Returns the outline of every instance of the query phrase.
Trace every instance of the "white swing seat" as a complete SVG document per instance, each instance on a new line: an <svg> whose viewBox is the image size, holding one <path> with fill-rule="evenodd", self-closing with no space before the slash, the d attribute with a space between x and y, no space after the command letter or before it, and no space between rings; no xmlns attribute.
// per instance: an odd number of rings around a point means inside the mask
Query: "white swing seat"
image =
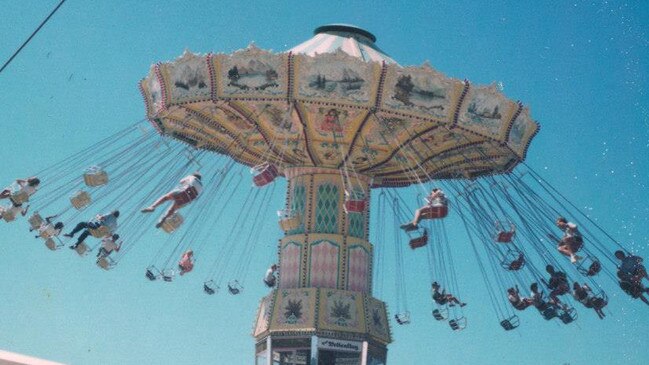
<svg viewBox="0 0 649 365"><path fill-rule="evenodd" d="M279 217L279 225L282 230L286 232L291 231L298 229L302 222L302 219L301 215L295 212L290 209L285 209L277 212Z"/></svg>
<svg viewBox="0 0 649 365"><path fill-rule="evenodd" d="M92 166L86 170L83 176L85 184L90 187L94 187L101 186L107 184L109 180L108 175L101 167L97 166Z"/></svg>
<svg viewBox="0 0 649 365"><path fill-rule="evenodd" d="M441 321L446 320L448 317L448 310L444 308L440 309L435 309L432 311L432 315L436 320Z"/></svg>
<svg viewBox="0 0 649 365"><path fill-rule="evenodd" d="M176 273L174 269L164 269L163 271L162 269L161 275L162 279L166 282L172 282L174 277Z"/></svg>
<svg viewBox="0 0 649 365"><path fill-rule="evenodd" d="M465 329L467 325L467 321L465 317L458 317L460 318L450 319L448 323L452 330L457 331L461 331Z"/></svg>
<svg viewBox="0 0 649 365"><path fill-rule="evenodd" d="M44 241L46 247L51 250L54 251L58 250L62 245L57 243L54 238L49 238Z"/></svg>
<svg viewBox="0 0 649 365"><path fill-rule="evenodd" d="M165 220L161 226L162 229L167 233L171 233L175 231L183 224L184 220L184 219L179 213L175 213L169 217Z"/></svg>
<svg viewBox="0 0 649 365"><path fill-rule="evenodd" d="M111 258L107 256L106 257L102 257L97 260L97 266L105 270L109 270L113 268L116 264L116 262Z"/></svg>
<svg viewBox="0 0 649 365"><path fill-rule="evenodd" d="M90 248L84 243L86 242L81 242L80 244L76 245L75 249L74 249L79 256L83 257L87 255L90 250Z"/></svg>
<svg viewBox="0 0 649 365"><path fill-rule="evenodd" d="M72 206L78 210L81 210L88 206L92 201L91 196L86 192L82 190L81 190L77 192L70 198L70 199Z"/></svg>
<svg viewBox="0 0 649 365"><path fill-rule="evenodd" d="M39 229L44 221L40 214L38 212L34 212L29 218L28 221L30 225L31 228L35 230Z"/></svg>
<svg viewBox="0 0 649 365"><path fill-rule="evenodd" d="M395 318L396 322L400 325L405 325L410 324L411 320L410 319L410 312L408 311L400 313L396 314L395 313Z"/></svg>
<svg viewBox="0 0 649 365"><path fill-rule="evenodd" d="M232 295L236 295L240 294L243 289L243 287L239 284L238 280L233 280L228 283L228 290Z"/></svg>
<svg viewBox="0 0 649 365"><path fill-rule="evenodd" d="M0 208L1 209L2 217L7 223L14 221L16 219L16 215L13 211L12 209L4 209Z"/></svg>
<svg viewBox="0 0 649 365"><path fill-rule="evenodd" d="M17 190L10 195L10 199L14 204L19 205L24 203L28 201L29 199L29 195L26 191L22 190Z"/></svg>
<svg viewBox="0 0 649 365"><path fill-rule="evenodd" d="M213 295L217 293L220 288L213 280L209 280L205 282L204 281L203 290L204 292L209 295Z"/></svg>
<svg viewBox="0 0 649 365"><path fill-rule="evenodd" d="M44 239L46 239L46 240L54 237L56 235L51 231L54 230L53 226L51 223L46 226L48 227L42 230L39 230L39 236Z"/></svg>
<svg viewBox="0 0 649 365"><path fill-rule="evenodd" d="M88 229L91 235L96 238L102 238L108 236L112 234L110 227L103 225L102 225L97 228L90 228Z"/></svg>
<svg viewBox="0 0 649 365"><path fill-rule="evenodd" d="M146 270L145 277L151 281L154 281L158 279L161 275L160 271L154 266L149 266Z"/></svg>

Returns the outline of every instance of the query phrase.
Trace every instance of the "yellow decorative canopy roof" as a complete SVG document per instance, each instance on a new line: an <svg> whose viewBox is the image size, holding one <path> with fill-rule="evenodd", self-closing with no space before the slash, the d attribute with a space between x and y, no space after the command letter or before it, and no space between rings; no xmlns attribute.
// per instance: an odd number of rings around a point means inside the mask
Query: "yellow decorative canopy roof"
<svg viewBox="0 0 649 365"><path fill-rule="evenodd" d="M199 55L186 52L177 60L152 66L150 73L140 84L147 105L147 116L161 133L199 147L227 155L250 167L269 161L281 170L288 167L311 166L327 168L344 168L373 178L373 186L401 186L433 179L470 178L507 172L524 159L530 142L539 129L526 107L505 97L495 86L473 86L469 82L446 77L427 64L417 67L402 67L387 58L377 61L364 56L369 52L348 53L342 40L340 48L332 47L325 53L274 53L252 46L230 54ZM314 39L325 32L338 39L347 34L358 44L373 44L373 35L334 28L321 30Z"/></svg>

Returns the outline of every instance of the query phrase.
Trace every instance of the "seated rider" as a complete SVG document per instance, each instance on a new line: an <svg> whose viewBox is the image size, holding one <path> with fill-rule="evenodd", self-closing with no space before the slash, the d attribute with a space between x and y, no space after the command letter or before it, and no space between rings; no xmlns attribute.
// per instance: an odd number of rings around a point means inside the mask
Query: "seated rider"
<svg viewBox="0 0 649 365"><path fill-rule="evenodd" d="M577 301L581 303L587 308L593 308L597 314L600 319L604 319L605 315L602 308L606 306L607 302L602 298L595 297L592 292L592 290L585 282L582 286L577 282L573 282L573 296Z"/></svg>
<svg viewBox="0 0 649 365"><path fill-rule="evenodd" d="M177 211L190 203L200 195L203 189L201 181L202 177L200 173L196 172L194 174L187 176L180 180L180 183L178 187L164 195L154 202L152 205L141 210L141 212L146 213L152 212L159 206L165 202L169 201L173 201L173 203L161 218L156 225L156 228L160 228L167 218L173 215Z"/></svg>
<svg viewBox="0 0 649 365"><path fill-rule="evenodd" d="M17 204L12 201L10 206L6 207L0 206L0 218L2 218L2 215L8 213L15 217L19 216L25 216L27 213L29 209L29 205L23 208L22 204Z"/></svg>
<svg viewBox="0 0 649 365"><path fill-rule="evenodd" d="M510 222L510 227L508 231L504 231L504 227L502 227L499 221L496 221L496 234L495 238L496 242L505 243L509 243L512 239L515 234L516 230L515 224L511 223Z"/></svg>
<svg viewBox="0 0 649 365"><path fill-rule="evenodd" d="M444 207L448 205L448 201L443 191L439 188L435 188L431 191L430 195L425 198L427 202L425 206L418 209L416 211L412 222L401 225L401 228L408 231L416 229L418 224L422 218L425 211L433 207Z"/></svg>
<svg viewBox="0 0 649 365"><path fill-rule="evenodd" d="M640 299L649 306L649 301L644 295L645 293L649 293L649 289L645 288L641 282L633 282L625 280L620 280L620 286L624 292L631 296L632 298L636 299Z"/></svg>
<svg viewBox="0 0 649 365"><path fill-rule="evenodd" d="M180 275L183 275L193 270L194 265L193 258L193 251L189 248L182 256L178 264L179 272Z"/></svg>
<svg viewBox="0 0 649 365"><path fill-rule="evenodd" d="M546 309L550 306L555 304L544 301L544 293L539 289L538 285L539 284L535 282L530 285L531 295L530 299L532 300L532 304L540 311L542 311Z"/></svg>
<svg viewBox="0 0 649 365"><path fill-rule="evenodd" d="M36 191L41 181L36 177L30 177L25 179L16 179L15 183L19 188L18 192L24 192L29 196L33 195ZM12 194L16 192L10 186L0 191L0 199L10 198Z"/></svg>
<svg viewBox="0 0 649 365"><path fill-rule="evenodd" d="M104 215L98 215L92 220L88 222L81 222L69 233L63 235L66 237L72 238L77 233L84 230L78 238L77 242L73 245L70 246L71 249L75 249L91 234L90 229L97 229L103 226L108 228L111 234L116 231L117 227L117 219L121 213L117 210L112 212Z"/></svg>
<svg viewBox="0 0 649 365"><path fill-rule="evenodd" d="M45 218L43 222L38 229L39 235L35 236L36 239L41 237L46 238L54 237L58 236L61 232L64 226L63 222L58 222L52 225L52 220L58 216L56 215L52 216L49 216ZM30 227L30 232L34 231L34 229Z"/></svg>
<svg viewBox="0 0 649 365"><path fill-rule="evenodd" d="M276 272L278 268L276 264L274 264L270 266L265 275L263 281L270 289L276 285L276 279L275 272Z"/></svg>
<svg viewBox="0 0 649 365"><path fill-rule="evenodd" d="M518 287L517 286L507 289L508 295L508 299L514 308L518 310L524 310L528 307L534 304L534 300L531 298L521 298Z"/></svg>
<svg viewBox="0 0 649 365"><path fill-rule="evenodd" d="M433 282L431 286L432 288L432 297L433 301L439 305L445 305L448 303L451 307L457 304L461 305L459 307L463 307L467 304L461 302L455 297L451 294L446 294L444 289L440 293L440 286L437 282Z"/></svg>
<svg viewBox="0 0 649 365"><path fill-rule="evenodd" d="M570 291L570 289L566 274L560 271L556 271L552 265L546 265L546 271L551 275L547 284L547 287L552 290L549 294L552 303L556 305L560 305L562 304L558 297L558 296L566 294Z"/></svg>
<svg viewBox="0 0 649 365"><path fill-rule="evenodd" d="M97 254L97 260L108 257L112 252L118 252L121 248L121 244L117 244L120 237L118 234L115 234L104 237L101 242L101 246Z"/></svg>
<svg viewBox="0 0 649 365"><path fill-rule="evenodd" d="M563 217L558 217L556 223L557 227L563 231L564 235L558 243L557 249L564 255L569 257L571 262L574 263L583 258L575 254L583 245L583 238L576 224L569 222Z"/></svg>
<svg viewBox="0 0 649 365"><path fill-rule="evenodd" d="M510 263L508 269L511 271L516 271L521 269L525 263L525 259L524 254L520 252L518 257Z"/></svg>
<svg viewBox="0 0 649 365"><path fill-rule="evenodd" d="M619 250L615 252L615 257L621 262L618 268L618 276L625 278L632 282L640 282L644 278L649 279L646 269L642 264L643 260L641 257L633 255L626 255L623 251Z"/></svg>

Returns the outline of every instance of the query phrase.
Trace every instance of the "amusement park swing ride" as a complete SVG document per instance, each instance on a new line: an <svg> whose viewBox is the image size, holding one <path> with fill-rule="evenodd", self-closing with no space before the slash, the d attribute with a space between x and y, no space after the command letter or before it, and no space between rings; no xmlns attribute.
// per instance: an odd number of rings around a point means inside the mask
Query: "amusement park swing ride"
<svg viewBox="0 0 649 365"><path fill-rule="evenodd" d="M2 217L7 223L19 218L24 203L33 207L28 222L52 252L68 245L81 257L97 251L97 266L111 271L149 231L158 229L168 234L144 272L147 280L172 282L194 270L207 274L201 289L207 295L244 293L248 269L267 217L277 210L283 236L278 241L277 279L271 292L261 300L253 332L257 363L271 363L274 352L331 364L342 358L365 364L386 364L387 345L392 341L390 323L407 326L413 319L407 305L407 279L404 273L404 250L411 250L427 257L432 297L431 321L445 323L456 332L468 327L447 228L447 217L455 215L467 230L462 242L474 253L499 324L507 332L522 324L516 312L534 306L543 319L569 324L577 320L576 302L602 316L608 299L599 282L608 278L633 297L644 300L641 270L629 275L620 274L614 250L633 256L524 161L529 146L539 129L526 106L505 97L495 85L481 86L445 76L428 65L404 68L375 45L375 35L349 24L317 27L314 37L282 54L251 47L229 54L213 53L202 55L186 52L175 61L155 64L140 84L150 128L139 122L34 175L39 181L23 179L4 191ZM391 302L392 316L384 302L374 296L390 245L395 262L395 302ZM210 241L210 229L234 211L236 221L213 261L202 255ZM287 180L284 207L270 207L278 178ZM61 233L81 220L74 231L88 230L83 239L67 238ZM247 189L243 205L233 208L231 197ZM418 201L405 200L399 191L416 188ZM146 214L160 204L173 204L167 213ZM518 290L532 285L533 296L523 298ZM575 223L556 221L562 216ZM91 166L80 172L75 166Z"/></svg>

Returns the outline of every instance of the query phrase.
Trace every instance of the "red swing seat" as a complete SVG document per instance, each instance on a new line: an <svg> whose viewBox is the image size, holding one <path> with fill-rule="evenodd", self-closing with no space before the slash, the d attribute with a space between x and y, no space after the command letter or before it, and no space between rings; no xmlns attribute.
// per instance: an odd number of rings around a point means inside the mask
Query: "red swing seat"
<svg viewBox="0 0 649 365"><path fill-rule="evenodd" d="M364 200L346 200L344 204L344 206L345 210L349 213L361 213L365 211L366 207L366 201Z"/></svg>
<svg viewBox="0 0 649 365"><path fill-rule="evenodd" d="M409 243L410 248L414 250L414 249L422 247L427 245L428 241L428 234L426 229L423 229L420 235L410 240Z"/></svg>
<svg viewBox="0 0 649 365"><path fill-rule="evenodd" d="M367 203L364 193L360 192L353 192L345 191L345 197L344 208L347 213L362 213L365 211Z"/></svg>
<svg viewBox="0 0 649 365"><path fill-rule="evenodd" d="M274 181L274 179L278 176L278 172L275 166L268 163L263 163L265 164L258 165L252 168L251 172L254 174L253 178L253 182L255 186L260 187L264 186Z"/></svg>
<svg viewBox="0 0 649 365"><path fill-rule="evenodd" d="M437 205L435 206L427 206L422 208L421 215L421 219L438 219L445 218L448 214L448 205Z"/></svg>
<svg viewBox="0 0 649 365"><path fill-rule="evenodd" d="M510 243L515 235L515 231L499 231L496 236L495 240L499 243Z"/></svg>

